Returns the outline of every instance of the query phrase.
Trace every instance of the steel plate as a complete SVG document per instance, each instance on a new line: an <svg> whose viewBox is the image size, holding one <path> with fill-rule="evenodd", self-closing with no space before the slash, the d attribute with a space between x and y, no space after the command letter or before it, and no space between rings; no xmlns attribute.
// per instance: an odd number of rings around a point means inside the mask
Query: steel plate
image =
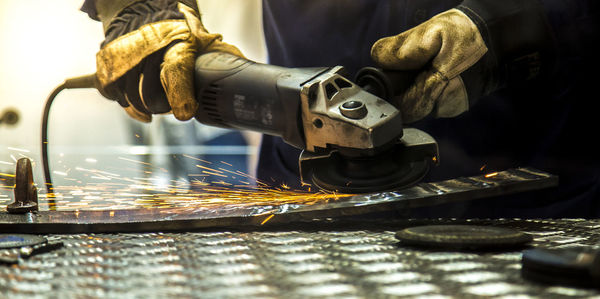
<svg viewBox="0 0 600 299"><path fill-rule="evenodd" d="M55 233L160 231L175 230L188 230L213 227L240 226L257 226L310 220L316 218L334 217L365 214L393 210L399 211L416 207L428 206L451 202L471 200L555 186L558 180L555 176L529 168L520 168L482 176L456 179L434 183L423 183L409 189L399 191L342 197L327 197L321 200L290 202L265 202L216 205L190 204L160 208L114 209L109 205L107 209L87 210L43 211L18 215L0 213L0 232ZM70 201L89 200L89 194L78 197L75 193ZM193 201L194 193L185 195ZM167 200L177 195L168 195Z"/></svg>

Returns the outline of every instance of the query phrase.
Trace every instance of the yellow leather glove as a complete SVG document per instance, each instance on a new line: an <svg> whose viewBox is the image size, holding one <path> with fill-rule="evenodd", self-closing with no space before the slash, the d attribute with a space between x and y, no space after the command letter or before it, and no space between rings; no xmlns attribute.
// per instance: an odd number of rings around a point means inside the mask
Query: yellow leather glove
<svg viewBox="0 0 600 299"><path fill-rule="evenodd" d="M189 6L171 1L158 0L159 4L168 2L172 9L176 3L177 14L183 15L182 19L166 19L144 24L127 33L107 42L97 54L97 78L105 94L119 102L131 117L144 122L151 122L151 114L172 112L178 120L188 120L195 116L198 107L194 93L194 70L195 58L200 54L213 51L220 51L243 57L239 49L222 41L221 35L208 33L202 23L198 12ZM102 20L109 35L111 28L110 24L119 22L131 27L131 14L136 18L152 8L143 7L135 11L126 12L110 20ZM102 19L101 10L98 16Z"/></svg>
<svg viewBox="0 0 600 299"><path fill-rule="evenodd" d="M452 9L435 16L429 20L413 28L398 35L381 39L372 46L371 56L375 62L385 69L404 71L420 71L415 80L414 84L402 94L393 99L394 103L401 111L404 123L410 123L421 119L431 114L436 117L454 117L470 109L467 90L460 75L477 63L486 53L488 49L475 23L461 11L456 9Z"/></svg>

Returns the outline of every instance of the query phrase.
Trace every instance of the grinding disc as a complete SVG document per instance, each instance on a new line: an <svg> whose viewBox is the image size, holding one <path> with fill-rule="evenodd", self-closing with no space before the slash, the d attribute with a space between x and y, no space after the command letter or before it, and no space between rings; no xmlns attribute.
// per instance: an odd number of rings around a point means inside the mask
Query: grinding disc
<svg viewBox="0 0 600 299"><path fill-rule="evenodd" d="M463 225L430 225L407 228L396 233L396 238L403 244L407 245L431 248L459 249L480 250L491 250L513 248L524 245L532 241L532 237L524 233L514 230L503 228L487 226Z"/></svg>
<svg viewBox="0 0 600 299"><path fill-rule="evenodd" d="M337 148L314 152L303 150L299 160L300 175L303 183L315 185L322 189L345 193L355 194L387 191L404 189L415 185L425 177L432 165L437 165L439 161L437 142L430 135L417 129L409 128L404 128L402 138L375 149Z"/></svg>
<svg viewBox="0 0 600 299"><path fill-rule="evenodd" d="M34 235L20 234L0 234L0 249L15 248L29 246L31 246L40 244L48 242L46 238Z"/></svg>
<svg viewBox="0 0 600 299"><path fill-rule="evenodd" d="M334 190L344 193L366 193L382 191L403 189L412 186L420 181L428 172L430 168L428 161L418 161L400 166L399 165L387 163L397 168L395 168L387 173L381 174L371 171L367 171L360 174L358 172L352 173L344 172L335 167L325 167L313 170L312 182L320 188L328 190ZM373 164L378 163L373 160Z"/></svg>

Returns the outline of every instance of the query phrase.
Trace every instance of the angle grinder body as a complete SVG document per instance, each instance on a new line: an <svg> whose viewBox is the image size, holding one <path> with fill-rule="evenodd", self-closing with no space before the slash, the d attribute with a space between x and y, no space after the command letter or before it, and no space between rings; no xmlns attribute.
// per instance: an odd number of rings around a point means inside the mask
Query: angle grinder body
<svg viewBox="0 0 600 299"><path fill-rule="evenodd" d="M415 73L387 72L371 67L361 69L354 80L347 79L343 66L315 68L290 68L258 63L226 53L212 52L198 56L195 63L195 87L196 99L199 105L196 118L201 123L225 128L254 131L281 137L286 143L303 150L299 159L300 177L303 183L315 185L323 189L347 193L360 193L395 190L411 186L423 178L432 164L437 164L439 160L437 143L429 134L416 129L404 128L400 112L386 100L406 89L414 79ZM66 80L52 92L45 104L42 122L42 156L47 191L52 194L52 184L48 160L48 123L50 108L57 94L65 89L84 88L97 88L102 95L107 95L98 83L96 73Z"/></svg>
<svg viewBox="0 0 600 299"><path fill-rule="evenodd" d="M424 132L414 129L404 129L399 110L382 98L390 98L398 89L396 82L409 82L411 74L401 77L397 74L390 75L374 68L366 68L360 71L355 80L347 80L344 68L340 66L328 68L289 68L253 62L230 54L213 52L197 57L195 68L196 97L199 107L196 118L199 122L209 125L235 129L255 131L283 138L286 143L304 150L299 161L303 183L316 185L320 188L347 193L361 193L397 189L410 186L417 182L428 172L430 164L439 161L437 144L433 138Z"/></svg>

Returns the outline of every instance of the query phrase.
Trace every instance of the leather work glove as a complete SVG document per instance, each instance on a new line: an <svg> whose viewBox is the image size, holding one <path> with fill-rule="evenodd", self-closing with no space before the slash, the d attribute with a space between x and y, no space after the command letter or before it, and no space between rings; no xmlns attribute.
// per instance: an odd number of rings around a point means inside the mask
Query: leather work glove
<svg viewBox="0 0 600 299"><path fill-rule="evenodd" d="M414 82L401 94L395 96L392 100L401 112L405 123L415 122L430 115L437 117L455 117L468 110L478 98L489 94L501 88L536 78L551 68L553 41L544 13L535 0L466 0L456 8L440 13L423 23L398 35L381 39L372 46L371 57L382 69L418 72Z"/></svg>
<svg viewBox="0 0 600 299"><path fill-rule="evenodd" d="M172 112L176 118L183 121L194 117L198 107L194 93L194 70L195 58L200 54L213 51L220 51L243 57L242 53L234 46L222 42L221 35L208 33L201 21L199 12L195 1L157 0L138 1L132 0L96 0L95 4L98 17L103 23L106 39L96 56L97 66L97 76L103 95L118 101L128 114L139 121L150 122L153 114Z"/></svg>

